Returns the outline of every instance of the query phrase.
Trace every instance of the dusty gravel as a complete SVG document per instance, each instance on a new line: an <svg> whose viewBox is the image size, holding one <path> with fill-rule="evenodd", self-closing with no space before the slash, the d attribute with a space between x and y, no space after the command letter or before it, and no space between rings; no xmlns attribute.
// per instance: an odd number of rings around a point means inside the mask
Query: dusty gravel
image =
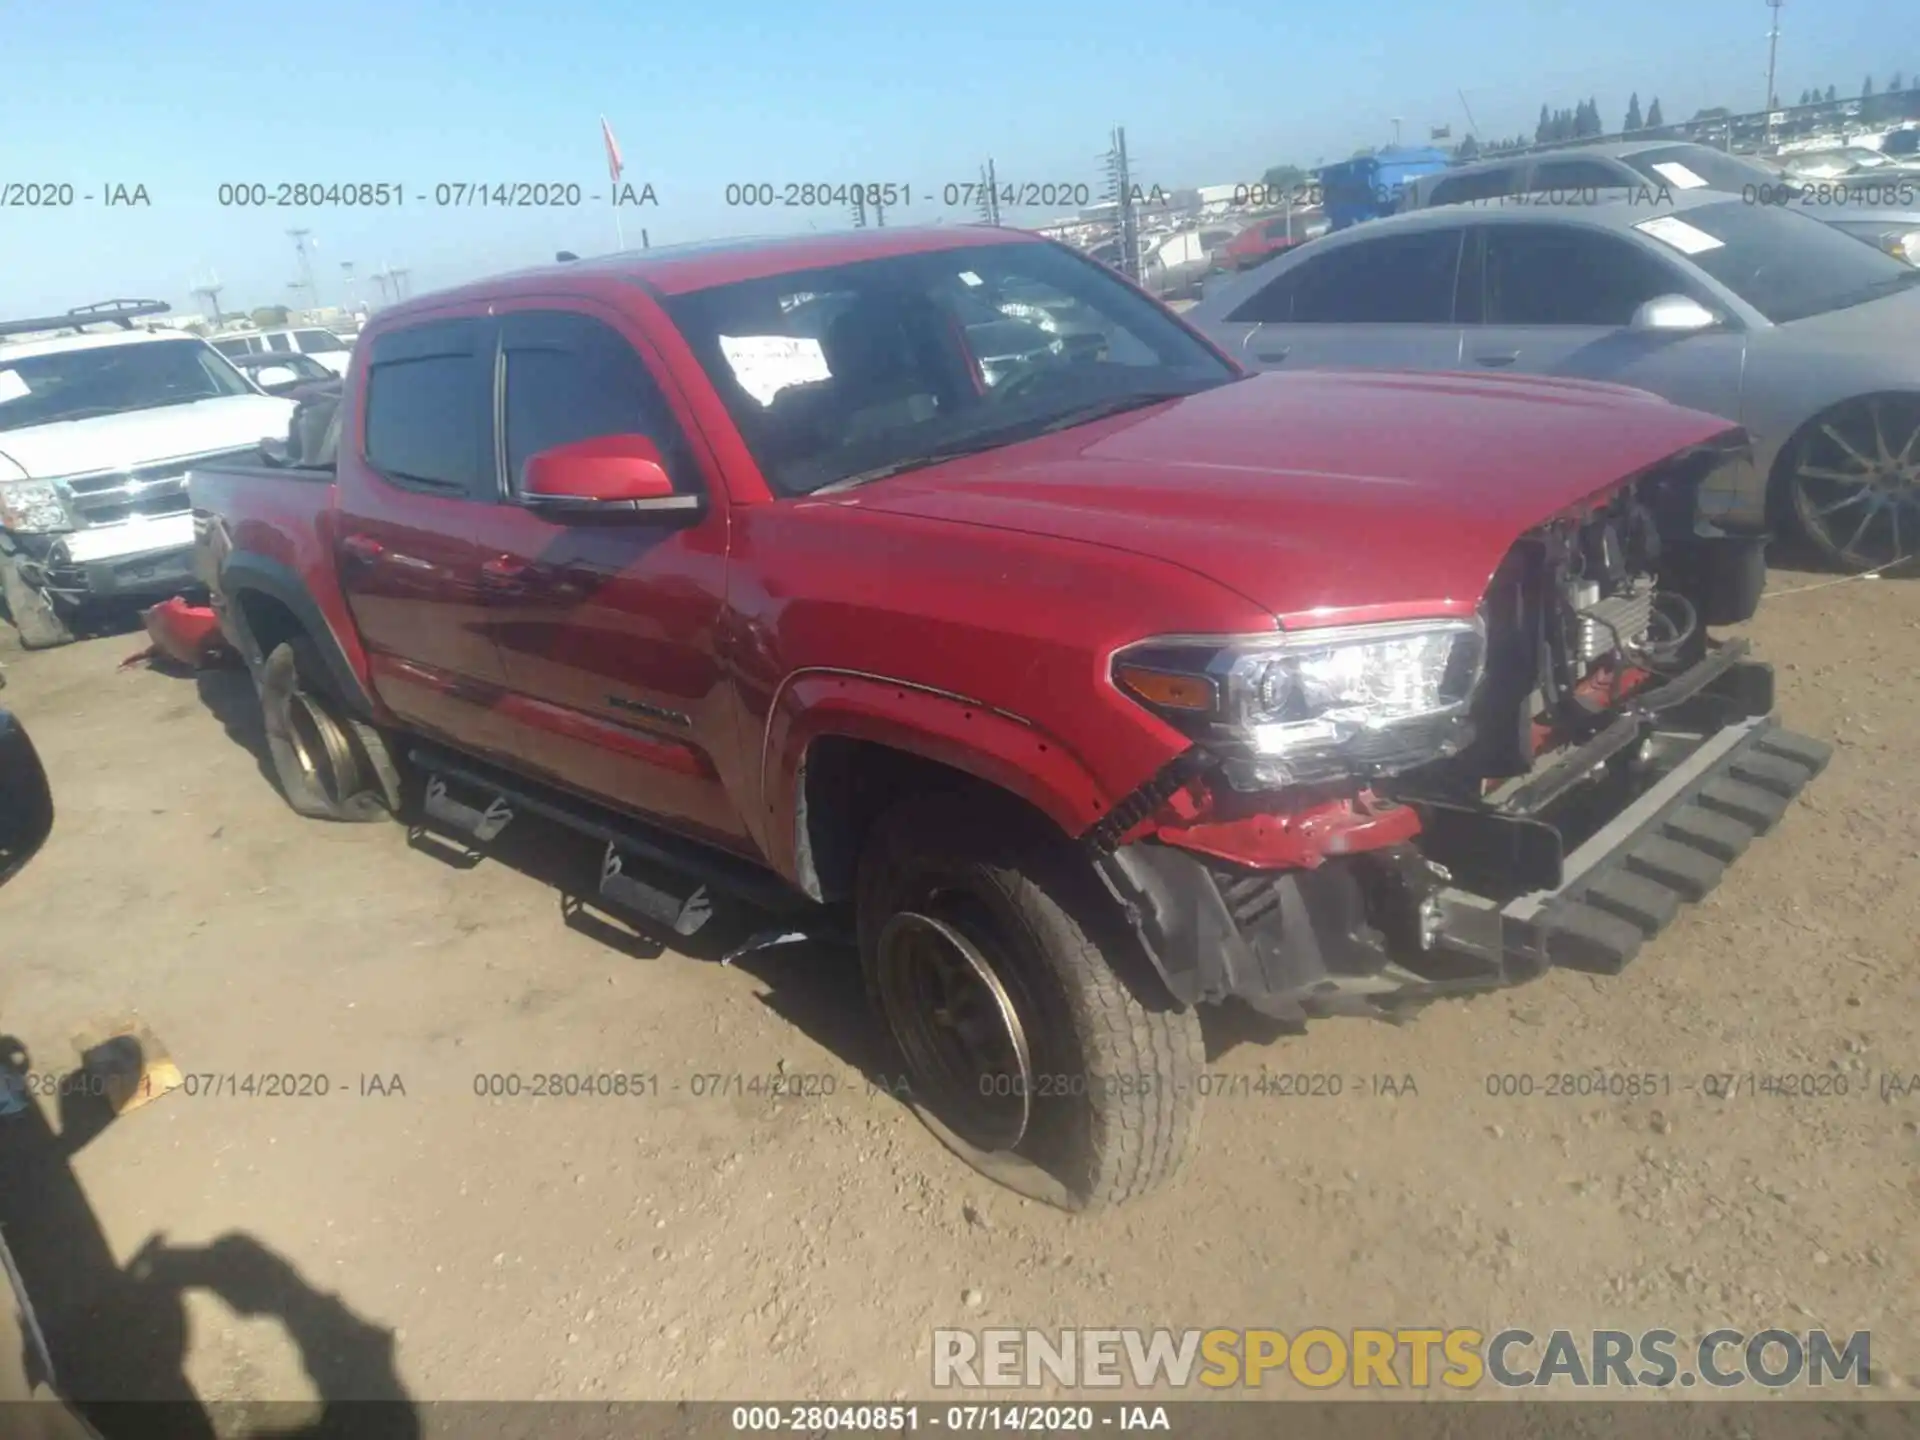
<svg viewBox="0 0 1920 1440"><path fill-rule="evenodd" d="M586 883L594 858L555 833L522 828L510 859L461 871L411 847L400 826L330 827L295 818L261 772L246 682L116 668L138 643L124 635L45 654L8 653L8 704L31 726L58 792L58 831L39 861L0 896L0 1028L25 1042L36 1074L69 1069L72 1034L95 1019L136 1012L192 1075L324 1075L324 1099L171 1094L121 1119L10 1201L11 1234L40 1241L28 1279L53 1318L71 1381L97 1395L181 1379L208 1400L403 1391L415 1398L885 1396L928 1393L928 1331L942 1325L1439 1325L1873 1330L1875 1367L1895 1389L1919 1385L1920 1097L1882 1096L1882 1076L1920 1074L1920 790L1919 581L1882 580L1770 597L1751 631L1780 672L1786 721L1838 745L1833 766L1774 833L1617 981L1560 973L1519 991L1431 1010L1408 1027L1330 1021L1295 1039L1215 1034L1216 1071L1342 1075L1341 1098L1216 1097L1199 1161L1175 1190L1110 1216L1075 1220L1008 1196L960 1167L899 1105L861 1080L870 1035L845 958L818 948L770 952L738 967L606 941L565 922L558 882ZM1567 1071L1670 1076L1672 1094L1650 1099L1492 1098L1486 1077ZM476 1074L655 1074L647 1097L478 1099ZM1846 1076L1847 1096L1706 1098L1697 1087L1707 1073ZM695 1094L696 1076L831 1076L831 1095ZM1778 571L1776 593L1823 579ZM127 1267L156 1238L149 1279Z"/></svg>

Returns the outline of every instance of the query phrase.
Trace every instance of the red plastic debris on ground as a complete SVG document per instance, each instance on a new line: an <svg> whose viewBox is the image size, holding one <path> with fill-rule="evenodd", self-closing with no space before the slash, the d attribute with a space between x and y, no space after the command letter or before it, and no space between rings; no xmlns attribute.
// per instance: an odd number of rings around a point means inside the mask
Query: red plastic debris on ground
<svg viewBox="0 0 1920 1440"><path fill-rule="evenodd" d="M210 668L231 663L234 657L221 632L217 615L211 607L191 605L177 597L143 611L140 616L152 643L147 650L129 658L126 664L161 656L192 669Z"/></svg>

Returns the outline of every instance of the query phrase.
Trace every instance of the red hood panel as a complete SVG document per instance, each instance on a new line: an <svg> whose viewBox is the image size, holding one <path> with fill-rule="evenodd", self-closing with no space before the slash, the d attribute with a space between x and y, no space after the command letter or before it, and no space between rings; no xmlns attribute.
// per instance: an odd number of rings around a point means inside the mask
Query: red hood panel
<svg viewBox="0 0 1920 1440"><path fill-rule="evenodd" d="M1179 401L877 483L844 502L890 512L1071 538L1159 558L1204 573L1291 624L1387 617L1394 613L1465 614L1475 608L1503 554L1523 532L1670 455L1735 428L1727 422L1624 387L1565 380L1437 374L1321 371L1260 375Z"/></svg>

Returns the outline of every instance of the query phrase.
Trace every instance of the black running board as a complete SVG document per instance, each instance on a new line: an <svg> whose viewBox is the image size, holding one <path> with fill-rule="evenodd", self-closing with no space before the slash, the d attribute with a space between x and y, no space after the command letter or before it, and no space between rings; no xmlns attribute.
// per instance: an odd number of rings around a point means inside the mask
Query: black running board
<svg viewBox="0 0 1920 1440"><path fill-rule="evenodd" d="M602 900L687 936L701 928L711 911L708 889L777 913L810 910L814 904L771 872L746 860L655 828L557 788L505 774L479 761L423 743L410 748L409 759L427 775L427 817L481 846L499 834L519 812L538 815L608 846L601 867L599 891ZM693 881L699 888L682 898L627 872L624 857L631 857ZM448 780L488 798L484 807L471 806L445 793Z"/></svg>

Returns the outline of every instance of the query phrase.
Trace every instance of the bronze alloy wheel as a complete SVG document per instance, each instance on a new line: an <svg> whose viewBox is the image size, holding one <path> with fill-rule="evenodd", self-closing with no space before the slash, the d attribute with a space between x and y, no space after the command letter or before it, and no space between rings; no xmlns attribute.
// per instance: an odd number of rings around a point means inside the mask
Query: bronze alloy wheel
<svg viewBox="0 0 1920 1440"><path fill-rule="evenodd" d="M911 1082L927 1108L967 1143L985 1151L1011 1151L1025 1139L1032 1113L1033 1067L1027 1036L1013 996L980 946L950 921L911 911L895 914L880 933L875 980L883 1016L909 1068Z"/></svg>

